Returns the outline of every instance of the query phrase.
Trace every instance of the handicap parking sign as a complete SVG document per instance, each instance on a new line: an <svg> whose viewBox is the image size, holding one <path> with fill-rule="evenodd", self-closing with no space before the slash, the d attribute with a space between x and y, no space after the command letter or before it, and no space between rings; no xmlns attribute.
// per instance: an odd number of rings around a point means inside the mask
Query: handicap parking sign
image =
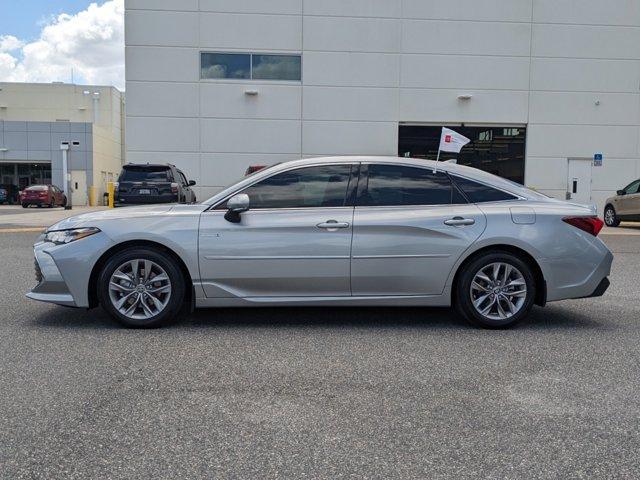
<svg viewBox="0 0 640 480"><path fill-rule="evenodd" d="M601 153L596 153L594 156L593 166L601 167L603 164L603 154Z"/></svg>

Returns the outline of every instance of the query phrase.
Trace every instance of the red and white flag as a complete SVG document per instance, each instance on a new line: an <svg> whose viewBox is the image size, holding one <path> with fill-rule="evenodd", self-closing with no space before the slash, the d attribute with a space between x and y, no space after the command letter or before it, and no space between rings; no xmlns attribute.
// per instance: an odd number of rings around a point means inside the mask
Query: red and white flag
<svg viewBox="0 0 640 480"><path fill-rule="evenodd" d="M439 151L459 153L464 146L470 143L470 139L469 139L458 133L450 129L443 127L440 142Z"/></svg>

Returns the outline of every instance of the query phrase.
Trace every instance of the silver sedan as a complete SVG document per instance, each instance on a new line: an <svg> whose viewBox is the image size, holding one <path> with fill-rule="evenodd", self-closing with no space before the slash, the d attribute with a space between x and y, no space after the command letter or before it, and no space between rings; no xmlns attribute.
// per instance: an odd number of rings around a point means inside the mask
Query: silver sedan
<svg viewBox="0 0 640 480"><path fill-rule="evenodd" d="M405 158L367 157L338 157L308 159L279 164L246 177L200 205L170 205L119 209L75 216L51 226L35 246L37 286L27 295L34 300L89 309L100 305L122 324L131 327L155 327L174 320L184 308L280 306L454 306L459 314L475 325L496 329L513 325L527 315L533 306L564 299L600 296L608 288L612 254L597 236L603 225L591 207L552 199L496 176L469 167Z"/></svg>

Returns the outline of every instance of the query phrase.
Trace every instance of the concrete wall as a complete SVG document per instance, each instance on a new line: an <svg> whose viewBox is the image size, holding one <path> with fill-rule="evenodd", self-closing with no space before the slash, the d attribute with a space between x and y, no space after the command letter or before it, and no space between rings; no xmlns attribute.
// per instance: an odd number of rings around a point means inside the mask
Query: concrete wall
<svg viewBox="0 0 640 480"><path fill-rule="evenodd" d="M592 157L595 152L605 153L605 166L593 170L593 199L598 202L640 174L640 3L630 0L508 0L272 0L126 0L127 117L128 157L130 161L171 161L201 184L200 199L240 176L248 164L276 162L302 156L345 154L397 155L399 122L528 125L526 184L564 198L568 157ZM303 82L199 80L199 52L203 51L302 52ZM257 98L244 95L246 88L259 90ZM468 102L457 99L460 94L474 95Z"/></svg>

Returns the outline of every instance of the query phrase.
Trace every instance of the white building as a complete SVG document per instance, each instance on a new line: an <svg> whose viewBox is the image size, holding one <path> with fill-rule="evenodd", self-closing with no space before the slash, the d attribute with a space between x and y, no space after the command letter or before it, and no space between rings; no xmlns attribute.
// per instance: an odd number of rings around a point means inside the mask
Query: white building
<svg viewBox="0 0 640 480"><path fill-rule="evenodd" d="M449 126L474 139L458 160L502 175L563 199L576 185L575 199L602 203L604 198L640 175L640 1L624 0L368 0L126 0L127 115L127 151L129 162L173 162L198 181L202 199L243 174L249 164L268 164L304 156L348 154L405 155L435 157L440 126ZM603 166L592 166L595 153L604 155Z"/></svg>
<svg viewBox="0 0 640 480"><path fill-rule="evenodd" d="M116 179L122 167L124 151L124 97L117 89L107 86L91 86L56 83L50 84L20 83L0 83L0 184L11 190L12 200L16 200L17 190L35 184L52 184L66 190L63 178L63 155L61 149L63 143L68 146L68 165L71 178L72 201L74 205L87 205L92 190L97 201L101 203L107 182Z"/></svg>

